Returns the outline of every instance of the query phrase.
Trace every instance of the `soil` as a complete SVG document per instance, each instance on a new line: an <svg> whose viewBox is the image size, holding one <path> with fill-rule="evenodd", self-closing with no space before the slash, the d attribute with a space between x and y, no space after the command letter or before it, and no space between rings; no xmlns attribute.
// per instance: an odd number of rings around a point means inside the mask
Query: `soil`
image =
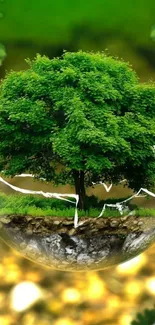
<svg viewBox="0 0 155 325"><path fill-rule="evenodd" d="M155 218L141 218L133 216L117 217L113 218L80 218L79 225L76 229L74 226L73 219L69 218L47 217L42 216L38 217L34 217L29 215L5 215L0 218L0 236L10 247L15 249L25 257L44 266L64 271L81 271L102 269L106 267L121 263L139 254L146 249L155 241Z"/></svg>
<svg viewBox="0 0 155 325"><path fill-rule="evenodd" d="M70 235L77 235L81 237L89 236L99 234L117 234L124 235L130 232L137 232L146 231L151 228L155 227L155 217L140 217L132 216L100 218L95 218L81 217L79 222L79 226L75 229L74 226L73 219L69 218L51 217L39 216L41 217L36 217L29 215L6 215L0 217L0 225L1 231L3 228L12 229L18 231L20 230L27 235L38 235L44 236L59 233L59 234L64 233Z"/></svg>

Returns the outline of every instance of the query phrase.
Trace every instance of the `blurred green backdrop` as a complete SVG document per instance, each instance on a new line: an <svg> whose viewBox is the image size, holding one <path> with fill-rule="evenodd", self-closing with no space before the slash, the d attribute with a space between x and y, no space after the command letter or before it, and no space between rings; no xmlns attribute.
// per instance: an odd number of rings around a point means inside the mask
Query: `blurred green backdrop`
<svg viewBox="0 0 155 325"><path fill-rule="evenodd" d="M94 51L107 49L108 53L119 57L131 63L143 82L144 81L155 77L155 47L153 27L155 23L155 0L132 0L128 1L118 0L61 0L57 1L47 0L33 0L32 2L27 0L0 0L0 43L4 45L6 49L7 55L0 72L1 77L5 76L5 71L12 69L19 70L27 67L24 59L28 57L33 58L37 52L48 55L50 58L61 54L64 49L74 51L81 49Z"/></svg>
<svg viewBox="0 0 155 325"><path fill-rule="evenodd" d="M37 53L46 54L51 58L61 54L64 49L72 51L83 50L103 51L106 49L109 54L117 56L131 63L142 81L146 81L151 78L155 80L155 0L58 0L0 0L0 78L4 77L7 69L20 70L28 67L24 60L27 56L32 59ZM56 325L66 324L71 325L92 325L106 324L119 325L130 324L137 311L141 311L145 308L152 308L155 295L155 279L154 272L155 266L154 247L123 269L119 266L109 272L109 269L98 273L76 274L65 273L43 269L15 254L1 243L0 248L1 253L0 274L0 324L5 325L19 324L23 325L30 324L47 325L54 321ZM39 305L35 305L22 313L18 313L11 309L9 301L11 290L18 284L24 281L31 281L41 287L44 291L43 299ZM14 185L27 188L47 190L47 184L32 183L27 179L9 181ZM110 196L122 197L129 194L127 189L115 187ZM105 194L101 188L96 188L94 194L100 197ZM57 192L68 193L72 190L67 186L63 189L58 188ZM10 192L2 185L0 190ZM151 201L154 207L154 202L150 200L146 202L148 207ZM124 304L120 303L123 299ZM50 192L52 188L50 183ZM80 316L81 320L77 320Z"/></svg>

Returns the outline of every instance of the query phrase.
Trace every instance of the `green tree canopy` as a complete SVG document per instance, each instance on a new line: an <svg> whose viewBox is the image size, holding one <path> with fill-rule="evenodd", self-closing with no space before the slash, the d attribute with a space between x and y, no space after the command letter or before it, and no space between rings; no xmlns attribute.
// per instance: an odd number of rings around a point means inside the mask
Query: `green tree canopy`
<svg viewBox="0 0 155 325"><path fill-rule="evenodd" d="M155 143L155 87L154 83L146 84L140 84L136 75L129 64L101 53L85 53L81 51L75 53L65 52L62 57L51 60L44 56L38 55L33 61L27 60L30 68L25 71L8 73L1 83L0 92L0 169L4 171L6 175L14 175L26 171L33 173L37 177L44 177L49 181L60 183L70 183L75 184L76 191L80 196L80 206L84 207L85 186L90 185L92 181L105 180L117 184L121 179L127 178L129 188L138 189L142 186L153 186L155 178L155 160L153 147Z"/></svg>

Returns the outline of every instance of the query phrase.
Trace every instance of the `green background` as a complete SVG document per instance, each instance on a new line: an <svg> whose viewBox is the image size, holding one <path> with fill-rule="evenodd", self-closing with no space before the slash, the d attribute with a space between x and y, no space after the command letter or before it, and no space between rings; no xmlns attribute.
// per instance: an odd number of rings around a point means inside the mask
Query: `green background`
<svg viewBox="0 0 155 325"><path fill-rule="evenodd" d="M26 0L0 0L0 41L6 48L7 55L0 72L1 77L5 75L5 71L12 69L18 70L27 68L24 59L28 57L33 58L37 52L48 55L50 57L60 55L64 49L74 51L81 49L94 51L107 49L108 53L124 58L124 60L130 61L140 77L142 81L155 77L155 43L151 37L151 33L152 27L155 23L155 0L132 0L128 1L118 0L77 0L61 0L57 1L47 0L34 0L30 1Z"/></svg>

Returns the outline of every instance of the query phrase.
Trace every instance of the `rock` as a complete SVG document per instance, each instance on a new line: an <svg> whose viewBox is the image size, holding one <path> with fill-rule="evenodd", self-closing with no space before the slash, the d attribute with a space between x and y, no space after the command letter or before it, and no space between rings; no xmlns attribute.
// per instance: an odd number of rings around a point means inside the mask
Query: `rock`
<svg viewBox="0 0 155 325"><path fill-rule="evenodd" d="M16 227L13 228L14 233L15 232L20 230L20 228L16 226Z"/></svg>
<svg viewBox="0 0 155 325"><path fill-rule="evenodd" d="M139 231L139 227L135 226L134 226L130 228L132 229L131 230L135 232Z"/></svg>
<svg viewBox="0 0 155 325"><path fill-rule="evenodd" d="M67 221L66 219L63 223L63 225L67 226L72 225L73 225L73 220Z"/></svg>
<svg viewBox="0 0 155 325"><path fill-rule="evenodd" d="M128 223L124 223L120 226L125 227L127 228L129 226Z"/></svg>
<svg viewBox="0 0 155 325"><path fill-rule="evenodd" d="M128 216L125 216L121 218L121 221L126 221L128 218Z"/></svg>
<svg viewBox="0 0 155 325"><path fill-rule="evenodd" d="M24 249L28 246L27 245L24 241L23 243L20 243L20 247L23 249Z"/></svg>
<svg viewBox="0 0 155 325"><path fill-rule="evenodd" d="M36 221L35 219L32 221L31 222L32 225L36 225Z"/></svg>
<svg viewBox="0 0 155 325"><path fill-rule="evenodd" d="M59 233L67 233L67 228L66 227L62 227L61 229L60 227Z"/></svg>
<svg viewBox="0 0 155 325"><path fill-rule="evenodd" d="M33 231L37 234L43 233L42 232L42 230L40 229L36 229Z"/></svg>
<svg viewBox="0 0 155 325"><path fill-rule="evenodd" d="M59 225L60 223L60 221L58 220L56 220L54 221L53 222L54 225Z"/></svg>
<svg viewBox="0 0 155 325"><path fill-rule="evenodd" d="M34 217L28 216L26 218L27 221L31 221L33 218Z"/></svg>
<svg viewBox="0 0 155 325"><path fill-rule="evenodd" d="M113 227L118 227L119 223L117 220L114 220L110 222L110 226Z"/></svg>
<svg viewBox="0 0 155 325"><path fill-rule="evenodd" d="M3 224L8 224L11 220L8 216L4 217L6 216L2 217L0 217L0 222L5 223Z"/></svg>
<svg viewBox="0 0 155 325"><path fill-rule="evenodd" d="M87 264L88 263L90 258L87 254L88 253L80 253L77 258L77 263L82 264Z"/></svg>
<svg viewBox="0 0 155 325"><path fill-rule="evenodd" d="M26 232L27 235L32 235L33 234L33 230L32 229L28 229Z"/></svg>
<svg viewBox="0 0 155 325"><path fill-rule="evenodd" d="M138 226L142 226L144 223L145 222L139 221L138 224Z"/></svg>
<svg viewBox="0 0 155 325"><path fill-rule="evenodd" d="M77 229L73 228L69 231L69 235L71 236L75 234L76 230Z"/></svg>

